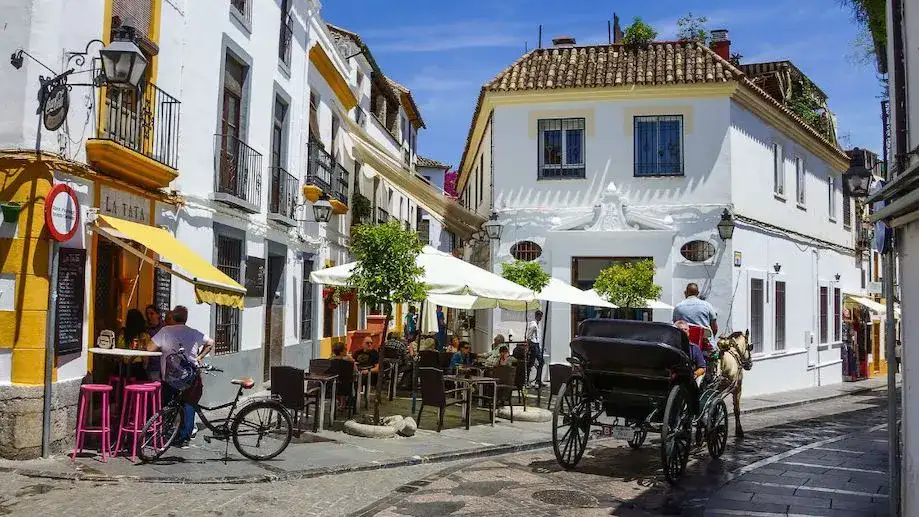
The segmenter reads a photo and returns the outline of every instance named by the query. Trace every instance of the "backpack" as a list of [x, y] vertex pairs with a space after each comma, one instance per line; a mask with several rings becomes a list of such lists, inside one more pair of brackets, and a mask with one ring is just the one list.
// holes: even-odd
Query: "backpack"
[[162, 365], [162, 377], [165, 384], [170, 387], [178, 391], [183, 391], [191, 387], [197, 378], [197, 369], [194, 363], [182, 351], [173, 353], [166, 357]]

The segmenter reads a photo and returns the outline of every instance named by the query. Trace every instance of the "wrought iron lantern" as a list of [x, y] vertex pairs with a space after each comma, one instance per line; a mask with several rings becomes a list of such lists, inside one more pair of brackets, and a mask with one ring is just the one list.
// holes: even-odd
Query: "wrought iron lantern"
[[312, 208], [315, 221], [319, 223], [328, 223], [331, 218], [332, 212], [332, 206], [326, 197], [324, 197], [313, 204]]
[[488, 221], [483, 223], [483, 227], [489, 239], [497, 241], [500, 240], [503, 228], [503, 224], [499, 222], [497, 213], [493, 211]]
[[110, 86], [136, 89], [142, 83], [147, 66], [147, 60], [134, 41], [134, 29], [130, 27], [123, 27], [112, 42], [100, 50], [102, 69], [106, 84]]
[[844, 181], [844, 185], [850, 197], [855, 198], [867, 198], [873, 178], [873, 174], [866, 166], [866, 153], [859, 148], [855, 148], [850, 154], [850, 166], [843, 176]]
[[720, 220], [717, 225], [718, 232], [722, 240], [728, 240], [732, 238], [735, 228], [735, 224], [732, 216], [728, 209], [724, 209]]

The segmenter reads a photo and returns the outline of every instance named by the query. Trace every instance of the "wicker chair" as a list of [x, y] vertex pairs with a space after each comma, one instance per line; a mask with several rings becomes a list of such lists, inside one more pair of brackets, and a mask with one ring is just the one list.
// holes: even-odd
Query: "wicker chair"
[[[447, 390], [445, 387], [443, 371], [437, 368], [426, 367], [418, 369], [421, 380], [422, 403], [419, 409], [416, 421], [420, 428], [422, 414], [425, 406], [433, 406], [438, 408], [439, 416], [437, 432], [442, 430], [445, 410], [448, 406], [465, 404], [465, 401], [459, 398], [448, 398], [448, 395], [452, 396], [463, 391], [465, 388]], [[467, 413], [466, 424], [466, 429], [469, 430], [469, 416]]]

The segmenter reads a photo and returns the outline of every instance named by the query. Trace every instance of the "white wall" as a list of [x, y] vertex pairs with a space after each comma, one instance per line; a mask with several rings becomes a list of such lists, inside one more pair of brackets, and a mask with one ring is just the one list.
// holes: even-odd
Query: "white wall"
[[[919, 398], [919, 350], [913, 351], [919, 341], [919, 325], [914, 317], [919, 307], [919, 223], [912, 223], [903, 229], [901, 244], [899, 251], [900, 265], [900, 289], [903, 319], [901, 328], [902, 356], [902, 437], [904, 444], [901, 461], [901, 478], [903, 515], [909, 515], [919, 507], [919, 494], [915, 489], [919, 484], [919, 410], [916, 402]], [[919, 10], [914, 10], [915, 15], [919, 17]], [[919, 105], [913, 102], [914, 107]]]
[[[736, 213], [783, 228], [849, 247], [853, 246], [854, 233], [843, 227], [841, 179], [838, 173], [808, 150], [739, 105], [732, 103], [730, 138], [732, 171], [735, 179], [732, 183], [732, 197]], [[785, 196], [774, 195], [773, 143], [778, 143], [783, 150]], [[796, 202], [795, 156], [802, 158], [805, 165], [806, 177], [804, 206]], [[828, 178], [831, 173], [834, 177], [835, 220], [829, 218], [829, 197]]]
[[[501, 207], [591, 207], [610, 182], [614, 182], [633, 205], [724, 203], [730, 196], [729, 100], [725, 97], [663, 100], [620, 100], [497, 106], [493, 116], [494, 133], [495, 205]], [[634, 177], [633, 118], [638, 114], [684, 114], [684, 177]], [[585, 117], [587, 126], [585, 147], [586, 179], [537, 181], [538, 161], [536, 119], [556, 117]]]

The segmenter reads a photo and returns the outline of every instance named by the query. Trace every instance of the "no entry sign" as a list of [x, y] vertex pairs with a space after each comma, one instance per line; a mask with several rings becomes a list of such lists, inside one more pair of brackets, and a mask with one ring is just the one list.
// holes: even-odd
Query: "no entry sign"
[[45, 200], [45, 222], [52, 237], [58, 241], [67, 241], [76, 233], [80, 218], [80, 207], [75, 191], [69, 186], [65, 184], [58, 184], [52, 188]]

